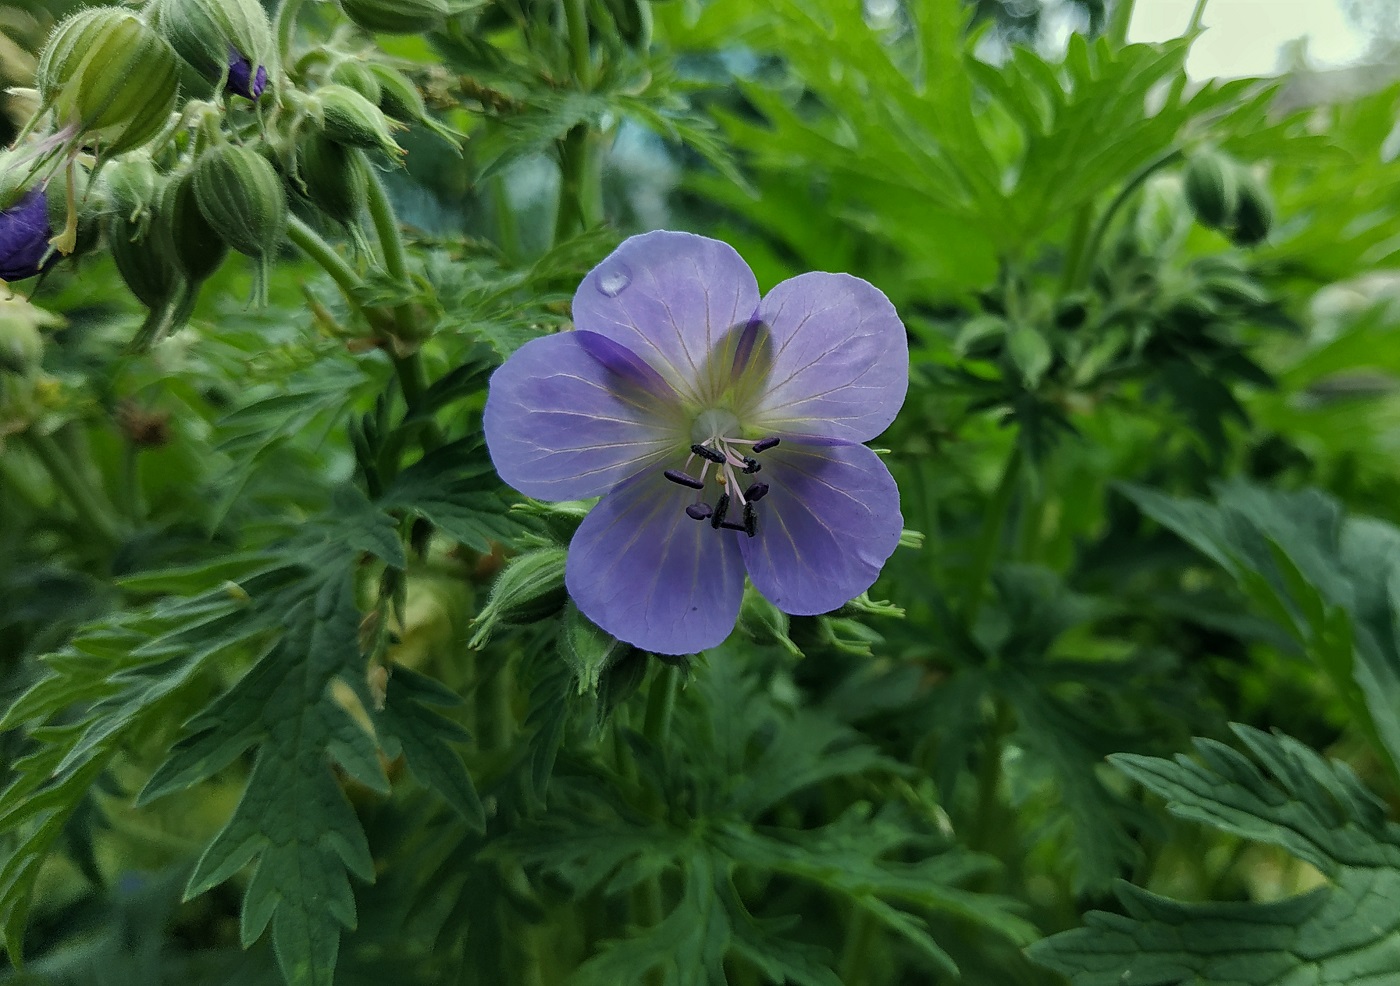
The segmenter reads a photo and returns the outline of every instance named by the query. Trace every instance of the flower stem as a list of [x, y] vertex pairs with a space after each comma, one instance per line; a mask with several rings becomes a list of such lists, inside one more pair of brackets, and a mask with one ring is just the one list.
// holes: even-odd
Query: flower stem
[[[651, 745], [661, 752], [667, 742], [675, 708], [680, 670], [663, 664], [652, 677], [643, 727], [643, 734]], [[642, 927], [653, 927], [661, 923], [665, 916], [659, 877], [654, 875], [639, 883], [633, 892], [631, 906], [633, 922]], [[658, 791], [648, 791], [645, 800], [648, 813], [656, 816], [658, 824], [665, 824], [666, 806], [663, 794]], [[648, 983], [660, 983], [660, 978], [653, 973], [647, 979]]]
[[365, 310], [355, 292], [360, 285], [360, 278], [354, 270], [323, 238], [297, 216], [289, 216], [288, 238], [312, 260], [322, 267], [337, 285], [353, 311], [365, 316]]
[[285, 65], [290, 57], [292, 39], [296, 19], [303, 0], [282, 0], [276, 16], [275, 28], [279, 61], [279, 65]]
[[986, 512], [986, 519], [977, 546], [974, 567], [968, 583], [968, 597], [965, 603], [965, 622], [970, 631], [975, 625], [1004, 535], [1004, 531], [1018, 486], [1024, 457], [1019, 443], [1012, 450], [1003, 469], [1002, 475]]
[[592, 87], [592, 67], [589, 44], [586, 0], [564, 0], [564, 10], [570, 49], [572, 75], [585, 92]]
[[1072, 258], [1073, 263], [1066, 268], [1062, 284], [1067, 288], [1076, 288], [1082, 286], [1092, 268], [1092, 261], [1098, 254], [1107, 231], [1117, 214], [1135, 192], [1153, 173], [1183, 157], [1183, 149], [1174, 146], [1145, 165], [1132, 175], [1109, 204], [1095, 226], [1087, 242], [1087, 247]]
[[[413, 286], [408, 271], [407, 256], [397, 217], [389, 200], [387, 192], [379, 175], [371, 170], [367, 187], [367, 206], [380, 245], [386, 272], [407, 290]], [[412, 338], [412, 324], [415, 317], [411, 305], [405, 302], [394, 307], [395, 318], [402, 335], [407, 338]]]
[[1105, 36], [1117, 47], [1123, 47], [1127, 42], [1127, 35], [1133, 14], [1136, 0], [1117, 0], [1113, 7], [1107, 24], [1105, 28]]
[[111, 547], [121, 540], [122, 524], [109, 500], [82, 473], [51, 435], [41, 434], [31, 429], [23, 434], [28, 446], [49, 474], [55, 486], [70, 502], [85, 525]]

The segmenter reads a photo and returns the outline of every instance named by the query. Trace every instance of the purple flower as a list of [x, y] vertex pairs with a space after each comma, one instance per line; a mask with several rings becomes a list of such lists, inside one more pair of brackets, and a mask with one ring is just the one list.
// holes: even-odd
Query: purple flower
[[267, 72], [264, 66], [258, 65], [255, 72], [250, 59], [230, 46], [229, 53], [229, 69], [224, 91], [233, 94], [243, 96], [256, 102], [265, 90], [267, 79]]
[[46, 192], [36, 188], [30, 190], [8, 208], [0, 212], [0, 281], [17, 281], [37, 275], [58, 257], [49, 245], [53, 233], [48, 217]]
[[691, 234], [660, 231], [629, 238], [583, 280], [572, 302], [575, 331], [533, 340], [519, 349], [492, 377], [484, 421], [489, 450], [501, 477], [522, 493], [545, 501], [604, 496], [575, 533], [566, 562], [566, 587], [583, 613], [609, 633], [640, 648], [669, 655], [695, 652], [721, 643], [736, 624], [746, 571], [755, 588], [787, 614], [812, 615], [833, 610], [871, 585], [898, 542], [902, 526], [897, 486], [878, 456], [863, 445], [890, 425], [906, 396], [909, 357], [904, 328], [888, 298], [867, 282], [845, 274], [807, 273], [779, 284], [761, 301], [754, 274], [728, 244]]

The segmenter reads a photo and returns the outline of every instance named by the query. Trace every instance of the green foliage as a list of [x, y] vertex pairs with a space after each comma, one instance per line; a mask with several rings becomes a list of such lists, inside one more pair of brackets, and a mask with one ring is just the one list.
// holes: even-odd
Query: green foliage
[[1194, 744], [1200, 763], [1179, 755], [1174, 761], [1127, 755], [1112, 758], [1120, 770], [1164, 798], [1171, 813], [1244, 838], [1277, 846], [1318, 869], [1328, 884], [1302, 896], [1269, 903], [1180, 903], [1123, 883], [1116, 891], [1125, 914], [1090, 912], [1086, 928], [1052, 936], [1031, 947], [1033, 959], [1067, 975], [1075, 986], [1119, 984], [1249, 984], [1382, 982], [1400, 973], [1395, 953], [1396, 917], [1391, 903], [1400, 874], [1400, 827], [1385, 818], [1385, 808], [1345, 764], [1326, 760], [1293, 738], [1236, 725], [1235, 732], [1251, 756], [1209, 739]]
[[[873, 986], [906, 982], [1295, 984], [1392, 980], [1400, 763], [1400, 487], [1397, 476], [1396, 87], [1323, 101], [1326, 72], [1220, 82], [1185, 75], [1192, 38], [1127, 45], [1124, 4], [1081, 3], [1088, 29], [1054, 41], [1052, 4], [517, 0], [426, 4], [421, 34], [373, 35], [334, 4], [281, 0], [267, 96], [255, 103], [187, 76], [177, 117], [145, 147], [101, 160], [73, 205], [79, 253], [0, 302], [0, 926], [13, 983], [674, 984]], [[567, 597], [568, 543], [593, 504], [526, 501], [499, 480], [481, 426], [492, 372], [530, 339], [571, 328], [570, 302], [583, 276], [630, 231], [683, 227], [732, 242], [766, 288], [805, 270], [851, 271], [887, 293], [910, 331], [908, 402], [878, 444], [899, 485], [905, 535], [880, 584], [831, 614], [788, 615], [748, 587], [736, 634], [712, 652], [663, 661], [599, 630]], [[212, 228], [173, 193], [228, 145], [257, 160], [262, 192], [291, 206], [253, 307], [238, 231]], [[67, 138], [41, 113], [19, 136], [9, 182], [47, 182], [54, 223], [66, 220]], [[24, 87], [66, 0], [0, 12], [0, 87]]]

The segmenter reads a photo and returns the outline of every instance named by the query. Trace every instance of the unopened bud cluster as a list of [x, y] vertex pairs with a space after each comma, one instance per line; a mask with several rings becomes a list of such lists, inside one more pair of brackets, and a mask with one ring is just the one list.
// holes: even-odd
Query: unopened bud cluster
[[[364, 245], [362, 228], [375, 161], [399, 164], [406, 154], [394, 134], [415, 122], [456, 143], [461, 137], [430, 117], [416, 84], [357, 33], [341, 33], [330, 44], [284, 61], [264, 6], [259, 0], [148, 0], [140, 5], [80, 9], [54, 27], [36, 69], [37, 108], [13, 148], [0, 152], [0, 281], [35, 278], [64, 258], [104, 239], [124, 283], [150, 313], [136, 343], [147, 344], [189, 319], [201, 286], [234, 250], [253, 260], [253, 301], [266, 303], [271, 270], [294, 214], [314, 228], [336, 227]], [[347, 19], [365, 31], [398, 33], [433, 30], [472, 5], [461, 0], [336, 0]], [[198, 75], [209, 85], [181, 94], [180, 82]]]

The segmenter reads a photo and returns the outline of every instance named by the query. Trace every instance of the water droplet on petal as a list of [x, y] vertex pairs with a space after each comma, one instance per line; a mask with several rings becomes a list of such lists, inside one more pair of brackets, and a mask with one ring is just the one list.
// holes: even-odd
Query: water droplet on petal
[[610, 266], [608, 270], [601, 272], [596, 284], [598, 291], [609, 298], [616, 297], [631, 283], [632, 274], [629, 268], [624, 264], [617, 262]]

